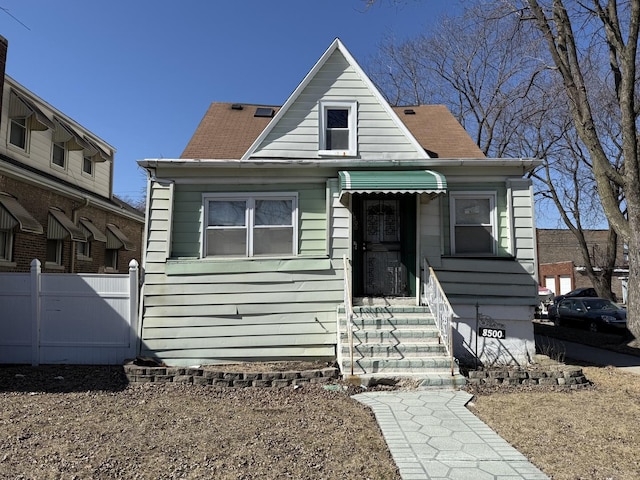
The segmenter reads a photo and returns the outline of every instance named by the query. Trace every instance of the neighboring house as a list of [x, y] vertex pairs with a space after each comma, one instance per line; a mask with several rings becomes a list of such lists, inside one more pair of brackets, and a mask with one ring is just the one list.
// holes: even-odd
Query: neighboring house
[[[453, 337], [456, 357], [480, 356], [486, 362], [528, 363], [535, 351], [532, 321], [537, 300], [535, 246], [531, 181], [522, 176], [540, 162], [529, 159], [494, 159], [486, 158], [444, 105], [391, 108], [341, 42], [336, 39], [282, 106], [212, 103], [180, 159], [151, 159], [139, 162], [149, 173], [148, 227], [145, 244], [141, 355], [153, 355], [173, 365], [295, 359], [335, 359], [337, 354], [337, 314], [345, 299], [344, 256], [353, 270], [346, 283], [354, 297], [385, 302], [423, 304], [426, 261], [434, 268], [456, 314]], [[506, 330], [506, 340], [477, 339], [478, 317]]]
[[28, 272], [33, 259], [40, 259], [44, 272], [89, 273], [127, 273], [129, 263], [133, 258], [140, 262], [144, 214], [112, 195], [112, 187], [115, 149], [104, 141], [4, 74], [8, 41], [0, 36], [0, 106], [0, 272]]
[[[537, 229], [538, 268], [541, 285], [549, 289], [557, 295], [564, 294], [577, 288], [593, 286], [586, 272], [585, 262], [578, 244], [577, 240], [571, 231], [564, 229]], [[629, 271], [624, 242], [618, 239], [617, 254], [612, 279], [612, 291], [619, 302], [626, 303], [626, 289]], [[602, 271], [607, 244], [608, 230], [586, 230], [584, 233], [591, 261], [596, 272]]]

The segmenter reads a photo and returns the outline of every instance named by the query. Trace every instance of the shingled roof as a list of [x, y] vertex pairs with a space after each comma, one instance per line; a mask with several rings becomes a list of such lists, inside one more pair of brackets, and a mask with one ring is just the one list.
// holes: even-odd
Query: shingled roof
[[[274, 106], [221, 103], [214, 102], [210, 106], [182, 154], [182, 159], [240, 159], [271, 120], [272, 116], [255, 116], [258, 108], [273, 109], [274, 115], [280, 107]], [[486, 157], [451, 113], [444, 105], [422, 105], [405, 107], [392, 107], [400, 119], [432, 158], [482, 158]]]

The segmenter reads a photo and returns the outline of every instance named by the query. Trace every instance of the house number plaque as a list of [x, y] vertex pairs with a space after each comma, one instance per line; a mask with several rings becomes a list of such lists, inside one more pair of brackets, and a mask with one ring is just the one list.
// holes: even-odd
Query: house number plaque
[[504, 324], [497, 322], [492, 318], [488, 316], [484, 315], [478, 315], [478, 321], [479, 337], [499, 339], [501, 340], [506, 338], [506, 330]]

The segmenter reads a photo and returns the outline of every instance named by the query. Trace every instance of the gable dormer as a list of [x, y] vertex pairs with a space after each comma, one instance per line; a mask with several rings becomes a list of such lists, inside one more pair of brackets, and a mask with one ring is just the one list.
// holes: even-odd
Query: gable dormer
[[275, 158], [327, 159], [344, 158], [371, 160], [412, 160], [430, 158], [411, 134], [341, 42], [337, 38], [303, 80], [259, 137], [245, 154], [242, 159]]

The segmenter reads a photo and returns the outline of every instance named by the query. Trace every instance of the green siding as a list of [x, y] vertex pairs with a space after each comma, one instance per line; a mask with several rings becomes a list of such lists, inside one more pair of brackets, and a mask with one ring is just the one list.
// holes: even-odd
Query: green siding
[[250, 185], [176, 185], [175, 192], [171, 256], [175, 258], [200, 258], [202, 234], [203, 210], [202, 195], [206, 193], [237, 192], [287, 192], [296, 191], [298, 195], [299, 223], [299, 255], [321, 255], [326, 254], [326, 229], [327, 225], [326, 216], [325, 183], [294, 185], [290, 184]]
[[[497, 257], [512, 256], [509, 252], [509, 236], [508, 215], [507, 190], [504, 183], [472, 183], [468, 184], [449, 184], [449, 191], [461, 192], [470, 191], [484, 193], [496, 193], [497, 225], [498, 236], [497, 245]], [[445, 255], [451, 255], [450, 214], [450, 204], [449, 195], [442, 196], [442, 214], [444, 249]]]
[[[323, 177], [317, 181], [297, 184], [251, 185], [226, 186], [225, 191], [253, 192], [258, 191], [298, 191], [300, 256], [277, 259], [271, 258], [199, 259], [201, 228], [202, 193], [221, 191], [221, 185], [176, 184], [173, 188], [174, 212], [169, 212], [170, 202], [158, 202], [157, 218], [173, 219], [172, 254], [168, 259], [159, 253], [148, 251], [144, 291], [144, 314], [142, 324], [142, 355], [156, 355], [169, 364], [181, 365], [295, 358], [319, 358], [329, 360], [335, 357], [336, 329], [336, 309], [343, 299], [342, 256], [348, 243], [343, 230], [339, 227], [336, 241], [327, 234], [327, 226], [334, 223], [331, 217], [349, 218], [344, 208], [337, 200], [337, 181], [325, 182]], [[158, 231], [149, 236], [149, 245], [153, 242], [160, 251], [167, 244], [169, 236]], [[329, 254], [332, 250], [339, 256], [332, 258]]]

